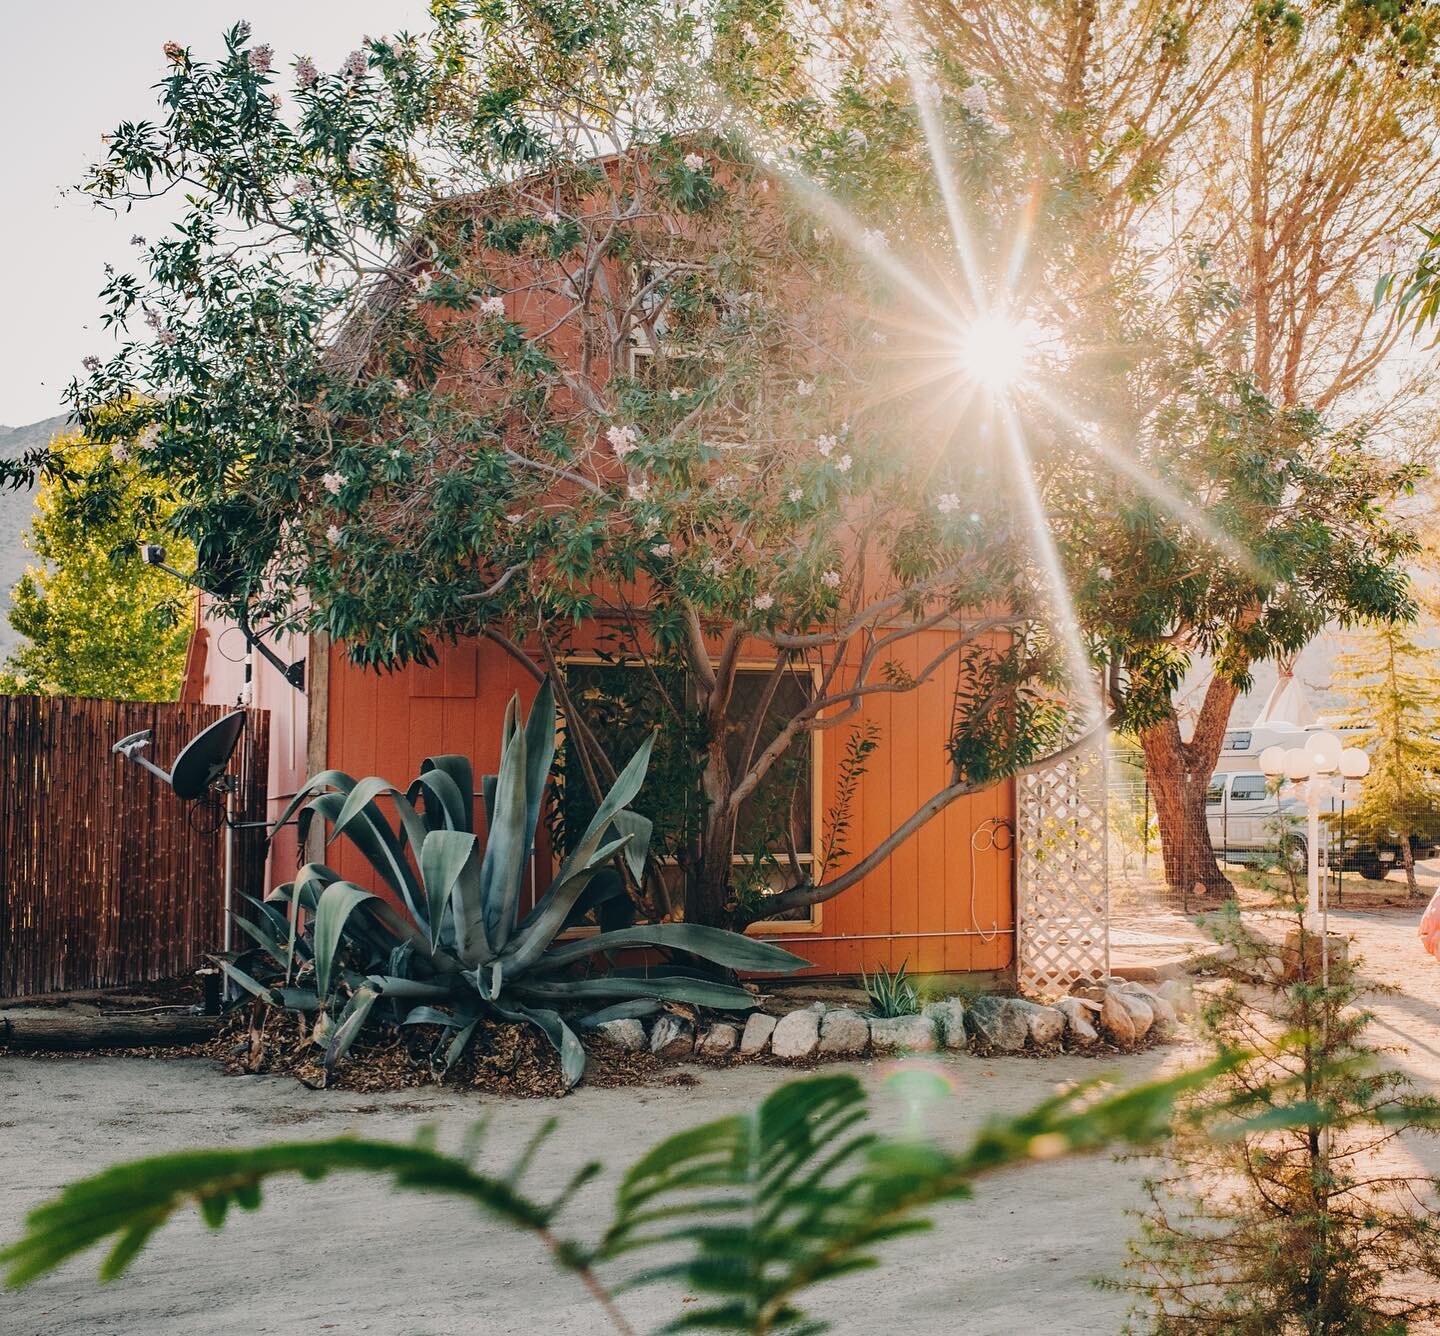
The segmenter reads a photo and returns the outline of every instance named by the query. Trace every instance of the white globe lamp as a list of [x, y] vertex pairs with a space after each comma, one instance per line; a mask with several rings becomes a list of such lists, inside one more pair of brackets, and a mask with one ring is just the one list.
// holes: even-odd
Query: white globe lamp
[[1289, 779], [1297, 782], [1306, 780], [1309, 776], [1311, 771], [1311, 761], [1309, 756], [1303, 748], [1292, 748], [1285, 751], [1285, 759], [1284, 772]]
[[1338, 769], [1343, 748], [1340, 739], [1330, 732], [1320, 732], [1307, 738], [1306, 749], [1310, 756], [1313, 772], [1320, 774], [1332, 774]]
[[1263, 750], [1259, 758], [1259, 762], [1262, 772], [1269, 778], [1274, 779], [1282, 777], [1285, 773], [1286, 763], [1286, 749], [1279, 746], [1271, 746]]
[[1370, 771], [1370, 759], [1365, 752], [1357, 748], [1345, 748], [1339, 755], [1339, 769], [1343, 777], [1347, 779], [1363, 779]]

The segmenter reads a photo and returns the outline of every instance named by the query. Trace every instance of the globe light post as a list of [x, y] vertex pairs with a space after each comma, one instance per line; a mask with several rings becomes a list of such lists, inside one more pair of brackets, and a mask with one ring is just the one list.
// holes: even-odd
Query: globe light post
[[[1307, 737], [1304, 747], [1293, 748], [1269, 747], [1261, 754], [1260, 765], [1267, 778], [1295, 784], [1298, 796], [1307, 804], [1307, 918], [1321, 917], [1322, 941], [1328, 929], [1328, 886], [1322, 900], [1322, 866], [1328, 871], [1328, 859], [1323, 857], [1320, 836], [1320, 816], [1322, 804], [1328, 799], [1342, 793], [1344, 781], [1363, 779], [1369, 770], [1369, 757], [1357, 748], [1344, 748], [1334, 733], [1322, 732]], [[1343, 786], [1337, 786], [1333, 780], [1338, 773]]]

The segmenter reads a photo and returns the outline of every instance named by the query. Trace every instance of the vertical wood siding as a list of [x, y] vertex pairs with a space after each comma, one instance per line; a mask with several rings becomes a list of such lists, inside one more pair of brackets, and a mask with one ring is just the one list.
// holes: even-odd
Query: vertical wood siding
[[[814, 928], [773, 935], [813, 963], [816, 974], [849, 974], [908, 963], [912, 972], [1004, 971], [1013, 963], [1013, 867], [1010, 847], [972, 851], [972, 841], [988, 821], [1014, 821], [1013, 786], [1007, 782], [955, 802], [860, 883], [823, 905]], [[499, 730], [506, 702], [516, 690], [527, 703], [535, 692], [535, 680], [501, 648], [483, 640], [443, 646], [439, 665], [382, 674], [354, 667], [339, 648], [331, 648], [327, 764], [357, 776], [380, 774], [403, 789], [427, 755], [443, 752], [468, 754], [479, 776], [497, 766]], [[848, 731], [871, 720], [880, 728], [880, 743], [859, 786], [853, 817], [851, 858], [859, 858], [947, 781], [946, 739], [958, 673], [954, 658], [941, 674], [915, 691], [868, 696], [860, 716], [824, 733], [821, 773], [821, 810], [832, 806]], [[914, 674], [943, 647], [947, 632], [935, 629], [896, 645], [900, 665]], [[328, 854], [343, 875], [365, 882], [365, 864], [349, 849], [336, 846]], [[762, 924], [755, 934], [771, 936]]]
[[[135, 703], [63, 697], [0, 697], [0, 997], [145, 982], [186, 972], [223, 944], [224, 831], [148, 772], [110, 752], [114, 741], [145, 728], [154, 730], [148, 758], [165, 768], [192, 737], [227, 712], [223, 707], [175, 703]], [[264, 820], [268, 750], [268, 716], [253, 710], [230, 768], [238, 780], [239, 820]], [[263, 829], [237, 836], [236, 892], [262, 893], [265, 850]]]

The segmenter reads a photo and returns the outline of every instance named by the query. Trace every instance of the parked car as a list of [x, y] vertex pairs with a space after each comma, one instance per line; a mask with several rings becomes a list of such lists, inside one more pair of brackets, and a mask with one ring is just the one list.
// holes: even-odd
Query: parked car
[[[1283, 831], [1286, 856], [1297, 870], [1304, 868], [1307, 856], [1306, 805], [1288, 789], [1276, 792], [1262, 773], [1257, 770], [1232, 773], [1216, 772], [1206, 794], [1207, 827], [1217, 857], [1228, 863], [1251, 864], [1272, 863], [1280, 853]], [[1401, 832], [1393, 830], [1389, 839], [1342, 837], [1340, 800], [1331, 798], [1322, 812], [1322, 833], [1329, 839], [1330, 865], [1333, 870], [1357, 872], [1367, 880], [1382, 880], [1399, 861]], [[1415, 847], [1416, 858], [1431, 856], [1436, 848], [1429, 844]]]

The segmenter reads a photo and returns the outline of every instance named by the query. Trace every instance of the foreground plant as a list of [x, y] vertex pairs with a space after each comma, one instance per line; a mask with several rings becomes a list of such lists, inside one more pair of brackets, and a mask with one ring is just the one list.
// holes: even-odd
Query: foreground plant
[[[1128, 1330], [1161, 1333], [1230, 1333], [1234, 1336], [1380, 1336], [1430, 1329], [1440, 1310], [1431, 1282], [1440, 1281], [1440, 1233], [1433, 1210], [1435, 1179], [1386, 1167], [1386, 1154], [1404, 1133], [1440, 1124], [1440, 1101], [1415, 1094], [1403, 1073], [1379, 1065], [1381, 1050], [1365, 1041], [1372, 1015], [1357, 1005], [1364, 994], [1353, 965], [1334, 947], [1325, 969], [1318, 937], [1304, 931], [1303, 912], [1295, 907], [1298, 941], [1293, 934], [1281, 956], [1274, 944], [1244, 925], [1233, 905], [1215, 918], [1211, 931], [1235, 956], [1225, 968], [1230, 980], [1201, 1013], [1203, 1032], [1221, 1054], [1243, 1044], [1254, 1055], [1188, 1099], [1163, 1171], [1145, 1184], [1150, 1198], [1123, 1285], [1141, 1298]], [[1254, 1119], [1243, 1136], [1216, 1136], [1217, 1125], [1240, 1112]]]
[[[1016, 1118], [992, 1122], [958, 1155], [924, 1140], [884, 1137], [866, 1128], [867, 1098], [853, 1075], [825, 1076], [782, 1085], [751, 1113], [728, 1116], [664, 1139], [633, 1165], [620, 1181], [610, 1223], [593, 1244], [565, 1238], [558, 1231], [561, 1215], [577, 1189], [600, 1172], [600, 1164], [586, 1164], [553, 1197], [531, 1197], [522, 1184], [553, 1119], [504, 1173], [477, 1169], [471, 1156], [448, 1156], [423, 1139], [412, 1145], [345, 1138], [234, 1150], [199, 1150], [133, 1161], [77, 1182], [28, 1215], [26, 1236], [0, 1253], [10, 1287], [21, 1286], [107, 1239], [115, 1241], [99, 1272], [104, 1281], [120, 1276], [156, 1232], [176, 1212], [194, 1203], [212, 1228], [221, 1228], [232, 1205], [257, 1210], [267, 1180], [296, 1173], [311, 1181], [345, 1170], [388, 1175], [396, 1187], [466, 1200], [495, 1222], [531, 1233], [557, 1264], [579, 1278], [616, 1332], [633, 1332], [616, 1296], [656, 1282], [677, 1281], [700, 1298], [663, 1329], [806, 1335], [826, 1330], [828, 1323], [807, 1316], [799, 1302], [822, 1282], [876, 1263], [875, 1248], [895, 1237], [925, 1229], [924, 1208], [942, 1200], [969, 1197], [975, 1179], [1010, 1165], [1119, 1143], [1144, 1144], [1164, 1134], [1176, 1099], [1199, 1089], [1228, 1065], [1219, 1061], [1179, 1077], [1100, 1097], [1096, 1082], [1057, 1096]], [[941, 1081], [912, 1070], [896, 1078], [921, 1085], [906, 1092], [913, 1102], [937, 1095]]]
[[[431, 757], [404, 793], [377, 776], [361, 780], [331, 769], [309, 780], [279, 821], [299, 811], [301, 845], [315, 817], [329, 825], [327, 844], [343, 836], [360, 852], [400, 907], [314, 862], [256, 906], [260, 922], [236, 919], [280, 976], [262, 981], [232, 961], [219, 962], [229, 976], [264, 1003], [315, 1016], [315, 1037], [325, 1043], [327, 1072], [346, 1053], [378, 1006], [397, 1024], [442, 1026], [436, 1064], [446, 1069], [461, 1055], [483, 1017], [525, 1021], [538, 1027], [558, 1052], [567, 1085], [582, 1079], [586, 1054], [570, 1023], [580, 1010], [579, 1027], [657, 1012], [665, 1000], [738, 1011], [754, 1007], [754, 995], [737, 984], [703, 976], [694, 966], [664, 965], [576, 974], [597, 957], [625, 949], [654, 948], [685, 953], [727, 971], [794, 972], [809, 962], [777, 947], [724, 930], [682, 923], [631, 925], [557, 944], [559, 934], [609, 905], [627, 903], [624, 880], [612, 864], [621, 857], [637, 879], [643, 869], [651, 822], [629, 808], [643, 784], [652, 743], [647, 740], [622, 770], [533, 909], [522, 915], [522, 899], [555, 748], [557, 716], [549, 681], [543, 683], [527, 721], [514, 698], [505, 716], [499, 772], [482, 780], [487, 836], [483, 846], [474, 826], [473, 777], [469, 760], [458, 756]], [[399, 816], [398, 829], [378, 806], [387, 796]]]

